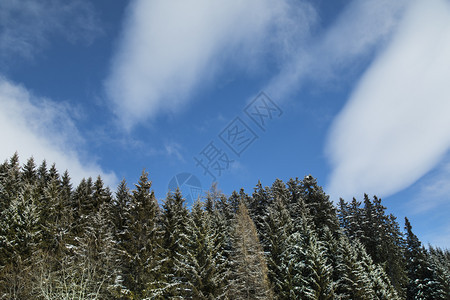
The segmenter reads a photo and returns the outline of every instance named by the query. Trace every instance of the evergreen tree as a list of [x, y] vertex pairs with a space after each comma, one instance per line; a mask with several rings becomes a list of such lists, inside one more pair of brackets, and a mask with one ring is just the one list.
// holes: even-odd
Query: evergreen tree
[[303, 275], [305, 284], [305, 288], [303, 291], [303, 299], [318, 299], [316, 300], [334, 299], [334, 295], [335, 285], [332, 279], [332, 266], [327, 262], [326, 255], [326, 249], [321, 241], [317, 241], [315, 235], [311, 235], [305, 246], [305, 263], [303, 271]]
[[433, 271], [433, 278], [438, 282], [439, 288], [439, 293], [438, 297], [440, 297], [443, 299], [450, 299], [450, 254], [447, 249], [446, 253], [441, 249], [430, 246], [427, 252], [428, 261], [429, 265]]
[[321, 237], [326, 227], [334, 234], [338, 232], [339, 227], [339, 223], [336, 214], [336, 210], [333, 204], [329, 199], [329, 196], [324, 193], [322, 188], [318, 185], [316, 179], [310, 175], [306, 175], [301, 184], [301, 195], [305, 202], [308, 210], [316, 229]]
[[445, 299], [442, 295], [442, 291], [440, 288], [439, 283], [434, 276], [433, 272], [428, 263], [427, 254], [416, 235], [412, 231], [412, 227], [407, 217], [405, 218], [406, 240], [406, 255], [408, 274], [407, 299]]
[[31, 267], [31, 258], [41, 241], [41, 234], [39, 226], [40, 219], [32, 185], [26, 184], [23, 189], [11, 199], [9, 207], [2, 213], [2, 217], [0, 221], [0, 295], [5, 298], [14, 299], [25, 299], [30, 298], [31, 289], [29, 275], [28, 271]]
[[450, 299], [450, 251], [429, 246], [426, 250], [412, 230], [409, 220], [405, 219], [406, 235], [402, 233], [394, 215], [387, 213], [379, 198], [364, 196], [364, 205], [354, 198], [349, 204], [340, 198], [337, 211], [315, 179], [307, 175], [303, 180], [291, 179], [285, 184], [277, 178], [270, 188], [258, 183], [251, 197], [242, 188], [227, 198], [213, 186], [202, 202], [197, 201], [189, 212], [179, 190], [168, 194], [161, 211], [145, 171], [131, 193], [124, 179], [119, 185], [114, 198], [99, 176], [95, 181], [90, 178], [83, 179], [73, 191], [68, 170], [60, 176], [55, 164], [48, 168], [45, 159], [38, 168], [32, 156], [23, 166], [19, 167], [19, 157], [17, 153], [0, 165], [0, 299], [283, 299]]
[[159, 288], [158, 279], [159, 267], [157, 263], [157, 257], [159, 249], [159, 239], [157, 219], [158, 217], [158, 206], [153, 191], [151, 191], [151, 182], [148, 178], [148, 173], [143, 171], [130, 199], [129, 208], [125, 211], [126, 215], [126, 223], [119, 244], [122, 245], [122, 251], [124, 255], [122, 274], [123, 278], [123, 284], [126, 288], [123, 292], [133, 299], [140, 299], [152, 293], [152, 290]]
[[189, 276], [187, 266], [187, 261], [189, 256], [188, 239], [189, 234], [187, 225], [188, 223], [188, 211], [185, 205], [185, 200], [178, 188], [174, 193], [169, 193], [163, 205], [162, 218], [162, 238], [161, 269], [163, 276], [164, 285], [161, 295], [163, 299], [172, 298], [188, 298], [192, 297], [193, 291], [188, 279]]
[[27, 162], [22, 168], [22, 179], [27, 183], [32, 185], [36, 182], [37, 178], [37, 174], [36, 165], [32, 156], [31, 158], [29, 158]]
[[374, 263], [371, 257], [367, 252], [363, 244], [358, 241], [354, 241], [354, 245], [357, 255], [357, 259], [363, 268], [370, 282], [369, 286], [376, 299], [399, 299], [397, 294], [387, 275], [381, 266]]
[[21, 178], [18, 153], [16, 152], [9, 160], [9, 162], [5, 162], [2, 166], [2, 171], [0, 174], [1, 183], [0, 196], [0, 213], [6, 210], [9, 206], [12, 199], [16, 198], [22, 189], [23, 185]]
[[249, 214], [255, 224], [258, 233], [260, 238], [264, 236], [265, 234], [263, 230], [263, 226], [265, 219], [267, 216], [267, 210], [269, 206], [273, 201], [271, 193], [268, 187], [263, 187], [259, 180], [257, 185], [254, 189], [253, 196], [248, 198], [249, 202], [248, 207]]
[[346, 236], [341, 236], [339, 240], [339, 246], [337, 254], [338, 258], [338, 264], [335, 271], [340, 275], [336, 283], [337, 288], [336, 291], [336, 297], [339, 299], [349, 299], [347, 300], [358, 299], [364, 300], [367, 299], [374, 299], [374, 294], [370, 284], [370, 280], [363, 266], [361, 261], [358, 260], [358, 254]]
[[265, 236], [263, 238], [262, 244], [264, 245], [264, 249], [267, 254], [268, 276], [269, 279], [273, 288], [273, 293], [276, 299], [289, 299], [289, 295], [285, 293], [284, 284], [287, 280], [282, 263], [283, 254], [287, 246], [288, 237], [293, 233], [293, 225], [288, 211], [285, 205], [285, 201], [283, 201], [281, 195], [279, 195], [268, 209], [268, 215], [265, 220], [264, 227]]
[[221, 263], [215, 260], [221, 259], [221, 248], [216, 244], [217, 235], [213, 228], [211, 227], [212, 223], [210, 219], [214, 210], [207, 211], [203, 210], [202, 203], [196, 201], [193, 205], [188, 224], [188, 250], [186, 256], [186, 268], [189, 285], [192, 289], [192, 299], [216, 299], [221, 295], [222, 281], [221, 274], [217, 266]]
[[110, 288], [112, 294], [114, 294], [116, 298], [120, 298], [126, 295], [130, 295], [131, 291], [124, 285], [124, 278], [130, 271], [130, 264], [126, 263], [131, 252], [127, 242], [131, 232], [128, 231], [129, 219], [128, 219], [131, 215], [131, 194], [127, 186], [125, 179], [123, 179], [119, 184], [114, 198], [112, 200], [110, 208], [110, 214], [112, 225], [112, 232], [115, 243], [116, 241], [114, 262], [116, 266], [116, 270], [113, 287]]

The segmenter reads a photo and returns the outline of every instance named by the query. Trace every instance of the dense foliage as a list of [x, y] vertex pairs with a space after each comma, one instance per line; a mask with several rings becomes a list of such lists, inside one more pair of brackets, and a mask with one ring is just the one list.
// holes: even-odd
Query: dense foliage
[[413, 232], [410, 222], [406, 218], [404, 234], [393, 215], [388, 215], [379, 198], [365, 196], [362, 202], [341, 200], [336, 208], [313, 177], [309, 175], [302, 180], [292, 179], [285, 183], [277, 179], [271, 187], [263, 187], [259, 182], [251, 195], [241, 189], [227, 197], [214, 188], [188, 210], [180, 191], [169, 193], [162, 204], [155, 198], [147, 173], [143, 172], [139, 181], [130, 192], [125, 181], [121, 182], [114, 195], [103, 183], [101, 177], [84, 179], [74, 188], [67, 171], [61, 176], [54, 165], [49, 167], [44, 162], [38, 167], [31, 157], [22, 167], [16, 154], [0, 166], [0, 299], [450, 299], [450, 251], [431, 247], [425, 248]]

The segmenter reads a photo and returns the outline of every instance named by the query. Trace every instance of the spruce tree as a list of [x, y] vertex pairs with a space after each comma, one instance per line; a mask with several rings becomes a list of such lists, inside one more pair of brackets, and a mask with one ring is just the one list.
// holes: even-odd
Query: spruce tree
[[159, 237], [157, 220], [158, 216], [158, 205], [153, 191], [151, 191], [151, 181], [149, 181], [147, 172], [143, 171], [138, 182], [135, 186], [130, 201], [129, 208], [126, 212], [126, 222], [124, 231], [121, 237], [120, 244], [125, 257], [123, 263], [123, 285], [127, 288], [123, 291], [130, 294], [126, 296], [139, 299], [151, 294], [153, 289], [159, 289], [158, 278], [159, 269], [158, 271], [157, 257], [159, 249]]
[[188, 298], [192, 297], [193, 291], [188, 279], [189, 275], [186, 266], [186, 262], [189, 256], [188, 239], [188, 211], [185, 205], [185, 200], [178, 188], [174, 193], [169, 193], [163, 205], [161, 220], [162, 237], [161, 270], [164, 286], [160, 290], [162, 299], [173, 298]]
[[339, 227], [339, 223], [336, 214], [336, 210], [333, 204], [329, 199], [329, 196], [325, 194], [322, 188], [317, 184], [317, 180], [310, 175], [306, 175], [301, 183], [301, 195], [305, 202], [310, 215], [317, 231], [320, 237], [323, 233], [325, 227], [329, 228], [333, 234], [337, 234]]
[[442, 293], [439, 286], [439, 282], [434, 277], [433, 271], [428, 262], [427, 254], [416, 235], [412, 231], [412, 227], [408, 219], [405, 216], [406, 242], [406, 255], [408, 276], [407, 295], [407, 299], [444, 299], [440, 297]]
[[213, 224], [210, 219], [214, 211], [213, 209], [209, 210], [204, 210], [200, 201], [196, 201], [192, 208], [188, 224], [188, 247], [186, 255], [186, 268], [189, 285], [192, 289], [192, 299], [216, 299], [221, 295], [222, 281], [220, 270], [216, 267], [221, 263], [217, 259], [221, 260], [221, 249], [216, 245], [217, 234], [211, 226]]
[[31, 294], [30, 277], [29, 271], [32, 267], [31, 258], [33, 254], [38, 248], [41, 241], [40, 220], [39, 213], [35, 198], [34, 187], [27, 183], [22, 190], [11, 199], [9, 207], [3, 212], [0, 221], [0, 295], [5, 298], [14, 299], [25, 299], [30, 298]]
[[355, 299], [359, 299], [363, 300], [370, 299], [374, 299], [374, 294], [370, 286], [370, 280], [361, 262], [358, 258], [358, 254], [346, 236], [341, 236], [339, 240], [339, 245], [337, 253], [338, 259], [338, 263], [336, 267], [336, 271], [339, 276], [336, 282], [336, 297], [339, 299], [346, 299], [350, 300]]
[[264, 230], [265, 234], [262, 241], [267, 258], [268, 272], [268, 277], [271, 283], [273, 289], [273, 293], [276, 299], [289, 299], [288, 294], [285, 294], [284, 283], [287, 281], [283, 267], [282, 261], [284, 252], [287, 246], [288, 237], [293, 233], [293, 225], [289, 213], [280, 194], [268, 209], [268, 215], [264, 223]]

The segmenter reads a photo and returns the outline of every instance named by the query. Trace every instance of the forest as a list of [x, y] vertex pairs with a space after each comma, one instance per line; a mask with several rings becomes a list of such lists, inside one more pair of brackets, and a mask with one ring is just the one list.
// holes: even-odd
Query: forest
[[0, 299], [450, 299], [450, 250], [421, 244], [407, 218], [400, 223], [386, 208], [378, 197], [365, 195], [362, 199], [341, 200], [335, 205], [311, 175], [284, 182], [278, 179], [266, 188], [259, 181], [251, 192], [238, 189], [227, 197], [214, 186], [188, 209], [180, 190], [168, 193], [163, 202], [156, 199], [148, 173], [143, 171], [138, 182], [130, 188], [124, 179], [113, 192], [105, 185], [100, 177], [83, 179], [77, 186], [73, 186], [68, 171], [60, 174], [54, 164], [50, 166], [44, 161], [38, 165], [32, 157], [21, 166], [17, 153], [0, 164]]

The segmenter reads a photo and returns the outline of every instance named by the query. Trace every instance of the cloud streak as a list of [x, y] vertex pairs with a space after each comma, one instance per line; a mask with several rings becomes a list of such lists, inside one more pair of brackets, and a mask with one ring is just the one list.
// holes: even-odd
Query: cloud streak
[[20, 1], [0, 1], [0, 58], [4, 58], [6, 62], [11, 61], [11, 59], [21, 58], [32, 59], [36, 54], [50, 43], [49, 39], [56, 35], [61, 36], [70, 42], [74, 43], [80, 41], [85, 43], [89, 43], [102, 32], [97, 18], [90, 3], [83, 0], [76, 0], [63, 2], [48, 0], [22, 0]]
[[156, 1], [136, 0], [131, 4], [117, 52], [112, 62], [111, 73], [105, 83], [106, 92], [116, 114], [125, 127], [130, 128], [137, 123], [144, 122], [160, 113], [175, 112], [184, 106], [198, 86], [210, 83], [217, 74], [230, 63], [236, 66], [254, 67], [261, 57], [265, 56], [275, 43], [280, 55], [290, 51], [292, 44], [308, 31], [310, 25], [315, 19], [314, 9], [305, 2], [299, 2], [294, 6], [288, 1], [276, 1], [262, 0], [239, 1], [235, 0], [223, 1], [192, 0], [184, 1]]
[[356, 68], [360, 63], [388, 40], [395, 29], [408, 1], [404, 0], [393, 1], [385, 0], [368, 0], [364, 1], [351, 1], [332, 25], [316, 37], [312, 37], [304, 43], [297, 45], [297, 48], [290, 52], [279, 74], [275, 76], [264, 89], [273, 97], [280, 100], [285, 100], [302, 88], [303, 83], [309, 80], [321, 84], [336, 80], [342, 85], [342, 74], [350, 68]]
[[71, 109], [66, 104], [53, 102], [50, 100], [36, 97], [29, 92], [25, 88], [0, 77], [0, 138], [3, 142], [0, 148], [0, 156], [4, 158], [9, 157], [17, 151], [22, 159], [27, 159], [32, 156], [39, 162], [45, 159], [48, 163], [55, 163], [59, 171], [69, 170], [73, 183], [78, 184], [82, 178], [101, 175], [106, 184], [114, 188], [118, 181], [113, 172], [105, 172], [94, 162], [84, 158], [80, 155], [83, 141], [71, 117]]
[[367, 193], [388, 196], [409, 186], [433, 168], [443, 157], [450, 147], [450, 87], [447, 82], [450, 77], [450, 7], [447, 1], [439, 0], [415, 1], [408, 10], [397, 31], [383, 53], [378, 56], [363, 76], [344, 108], [334, 121], [329, 136], [327, 150], [333, 168], [328, 188], [334, 196], [350, 197]]

